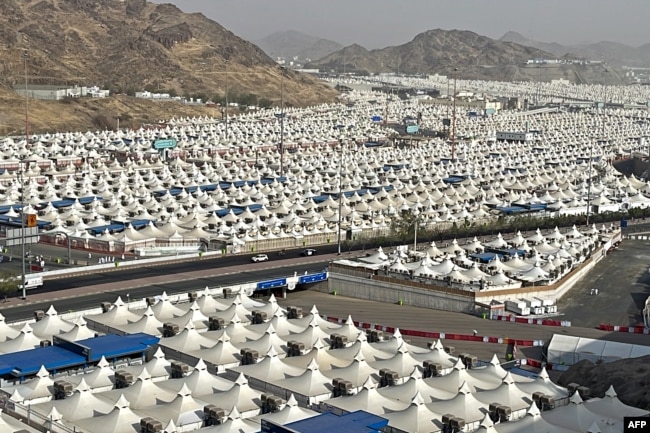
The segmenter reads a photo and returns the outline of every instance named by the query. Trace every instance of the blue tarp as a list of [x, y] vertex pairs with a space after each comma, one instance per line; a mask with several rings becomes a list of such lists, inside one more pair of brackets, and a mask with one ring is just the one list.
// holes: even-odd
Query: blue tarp
[[90, 351], [87, 356], [89, 362], [95, 362], [100, 360], [103, 355], [107, 359], [123, 357], [140, 354], [148, 350], [148, 348], [158, 343], [159, 338], [143, 333], [137, 333], [135, 334], [119, 335], [113, 334], [82, 340], [75, 342], [80, 346], [87, 347]]
[[373, 414], [360, 410], [339, 416], [330, 412], [326, 413], [302, 420], [290, 423], [285, 426], [292, 431], [303, 433], [328, 433], [332, 432], [343, 433], [378, 433], [384, 427], [388, 426], [388, 420]]
[[490, 262], [496, 258], [497, 255], [501, 260], [503, 257], [503, 255], [495, 253], [477, 253], [475, 254], [470, 254], [469, 257], [473, 259], [476, 259], [483, 263], [486, 263]]
[[33, 375], [38, 372], [42, 365], [51, 373], [57, 370], [83, 365], [87, 362], [85, 357], [71, 352], [59, 346], [48, 346], [50, 347], [39, 348], [23, 351], [0, 355], [0, 376], [6, 376], [14, 373], [16, 377]]

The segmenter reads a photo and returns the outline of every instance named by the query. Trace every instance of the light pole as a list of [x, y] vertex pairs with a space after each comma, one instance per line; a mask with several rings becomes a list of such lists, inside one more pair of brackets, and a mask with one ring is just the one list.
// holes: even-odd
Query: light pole
[[229, 93], [228, 70], [229, 59], [227, 57], [225, 60], [225, 107], [224, 111], [225, 119], [225, 130], [226, 140], [228, 140], [228, 107], [229, 103], [228, 94]]
[[[26, 217], [24, 209], [25, 205], [24, 194], [25, 187], [24, 176], [24, 162], [21, 158], [19, 170], [20, 174], [21, 200], [21, 241], [22, 271], [21, 275], [22, 287], [22, 299], [26, 300], [26, 282], [25, 239], [25, 217]], [[25, 49], [23, 53], [24, 63], [25, 97], [25, 148], [29, 148], [29, 131], [28, 108], [28, 93], [27, 70], [27, 63], [28, 53]]]
[[284, 77], [285, 67], [280, 65], [281, 83], [281, 89], [280, 123], [280, 129], [281, 127], [280, 136], [280, 177], [283, 177], [284, 173], [284, 163], [283, 159], [284, 155], [284, 147], [283, 143], [284, 139], [284, 86]]
[[342, 213], [342, 195], [343, 197], [342, 188], [342, 176], [343, 154], [343, 141], [342, 139], [339, 141], [340, 145], [339, 168], [338, 178], [339, 176], [339, 181], [338, 212], [338, 216], [337, 239], [337, 246], [338, 244], [337, 253], [339, 255], [341, 255], [341, 235]]
[[452, 163], [455, 158], [456, 136], [456, 98], [457, 78], [457, 74], [458, 68], [454, 68], [454, 75], [453, 98], [453, 108], [452, 119], [453, 117], [452, 124], [452, 138], [451, 157]]

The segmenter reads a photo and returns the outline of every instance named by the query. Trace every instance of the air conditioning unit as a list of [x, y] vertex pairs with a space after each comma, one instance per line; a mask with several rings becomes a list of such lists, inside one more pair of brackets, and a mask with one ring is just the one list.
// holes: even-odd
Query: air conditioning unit
[[335, 397], [339, 397], [341, 395], [339, 385], [340, 383], [345, 381], [344, 379], [340, 378], [334, 378], [332, 381], [333, 396]]
[[501, 405], [498, 403], [490, 403], [488, 407], [488, 414], [490, 418], [493, 422], [497, 422], [499, 418], [498, 409]]
[[339, 389], [339, 395], [344, 396], [351, 395], [353, 385], [350, 381], [344, 380], [340, 381], [339, 381], [338, 385]]
[[423, 376], [424, 378], [435, 377], [440, 375], [442, 371], [442, 365], [431, 360], [424, 360], [423, 363], [423, 370], [424, 368]]
[[64, 399], [72, 394], [74, 390], [74, 386], [70, 382], [63, 380], [56, 380], [53, 385], [54, 395], [55, 400], [60, 400]]
[[147, 307], [148, 306], [153, 306], [155, 303], [155, 298], [153, 297], [146, 297], [145, 299]]
[[330, 349], [335, 349], [339, 347], [337, 347], [337, 343], [336, 341], [339, 336], [339, 334], [335, 333], [334, 334], [330, 334]]
[[444, 349], [445, 352], [449, 354], [453, 354], [455, 351], [455, 347], [453, 346], [445, 346]]
[[115, 378], [115, 387], [119, 389], [123, 388], [127, 388], [129, 386], [134, 383], [134, 378], [133, 374], [127, 371], [121, 370], [116, 371], [114, 376]]
[[591, 393], [590, 388], [583, 386], [581, 386], [577, 388], [577, 390], [580, 396], [583, 400], [586, 400], [590, 398], [591, 397]]
[[45, 315], [45, 312], [42, 310], [35, 310], [34, 313], [34, 317], [36, 321], [39, 321], [43, 319]]
[[249, 350], [245, 353], [245, 357], [247, 360], [247, 364], [255, 364], [257, 361], [259, 357], [259, 352], [255, 350]]
[[502, 422], [506, 422], [509, 420], [512, 413], [512, 409], [510, 407], [501, 405], [497, 409], [497, 413], [499, 417], [499, 421]]
[[266, 312], [257, 311], [253, 311], [252, 318], [252, 323], [255, 324], [260, 324], [265, 322], [268, 318], [268, 316]]
[[399, 378], [399, 374], [397, 372], [393, 371], [387, 371], [384, 376], [384, 386], [394, 386]]
[[554, 398], [550, 396], [546, 395], [543, 395], [540, 399], [541, 406], [541, 410], [544, 411], [549, 410], [554, 408], [555, 406]]
[[291, 341], [287, 342], [288, 350], [288, 356], [301, 356], [303, 353], [305, 349], [305, 344], [297, 341]]
[[108, 312], [111, 308], [112, 304], [109, 302], [102, 302], [100, 305], [102, 312], [104, 313]]
[[466, 424], [464, 420], [462, 418], [456, 417], [452, 417], [449, 422], [449, 424], [452, 430], [452, 432], [459, 432], [463, 430]]
[[288, 319], [298, 319], [303, 317], [303, 315], [302, 308], [293, 306], [289, 306], [291, 307], [288, 307]]
[[204, 408], [204, 418], [205, 426], [207, 427], [221, 424], [226, 416], [225, 410], [216, 406], [212, 405], [205, 405]]
[[189, 292], [188, 295], [189, 302], [193, 302], [197, 300], [198, 298], [198, 294], [195, 292]]
[[442, 415], [441, 419], [443, 426], [442, 432], [445, 433], [449, 433], [452, 431], [451, 424], [451, 420], [456, 417], [455, 416], [451, 414], [446, 414]]
[[545, 393], [537, 391], [532, 393], [532, 399], [538, 408], [541, 408], [541, 397], [543, 397]]
[[191, 371], [191, 369], [189, 365], [182, 362], [176, 361], [172, 361], [171, 364], [171, 377], [174, 378], [181, 378], [183, 377]]
[[371, 331], [371, 342], [380, 342], [384, 340], [384, 338], [383, 331], [379, 330], [375, 330]]
[[154, 421], [154, 419], [150, 417], [145, 417], [140, 420], [140, 432], [142, 433], [146, 433], [147, 431], [147, 424], [153, 421]]
[[477, 364], [478, 360], [476, 356], [474, 356], [467, 354], [462, 354], [464, 355], [460, 355], [463, 363], [467, 369], [471, 369], [472, 368]]
[[567, 389], [568, 391], [570, 396], [572, 396], [578, 389], [581, 385], [577, 383], [570, 383], [567, 385]]
[[348, 337], [343, 335], [337, 335], [336, 340], [336, 347], [339, 348], [343, 348], [347, 346], [348, 342]]
[[224, 288], [222, 294], [223, 292], [223, 297], [226, 298], [232, 297], [233, 291], [232, 293], [232, 289], [228, 288]]
[[211, 316], [210, 318], [209, 316], [209, 321], [208, 326], [209, 324], [209, 330], [212, 331], [223, 329], [225, 326], [225, 322], [223, 318], [219, 317]]
[[180, 328], [178, 324], [168, 322], [163, 324], [163, 337], [171, 337], [177, 335], [180, 330]]
[[262, 413], [265, 414], [270, 412], [274, 412], [279, 410], [281, 405], [283, 404], [283, 400], [276, 396], [269, 394], [261, 394], [262, 408]]
[[162, 422], [156, 420], [152, 420], [146, 423], [146, 433], [161, 433], [163, 430], [163, 426]]
[[52, 345], [51, 341], [49, 340], [41, 340], [39, 344], [40, 344], [40, 347], [48, 347]]

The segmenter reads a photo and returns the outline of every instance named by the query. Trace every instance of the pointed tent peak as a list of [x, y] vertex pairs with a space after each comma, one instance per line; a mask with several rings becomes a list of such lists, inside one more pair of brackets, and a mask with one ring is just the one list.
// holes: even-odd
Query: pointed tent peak
[[242, 322], [241, 317], [240, 319], [239, 314], [235, 313], [232, 317], [229, 322], [231, 324], [241, 324]]
[[539, 371], [538, 378], [548, 382], [549, 379], [549, 376], [545, 366], [544, 366], [540, 372]]
[[269, 324], [265, 332], [265, 334], [272, 335], [277, 334], [277, 331], [275, 327], [272, 323], [269, 323]]
[[29, 334], [33, 332], [33, 330], [29, 324], [30, 323], [26, 323], [21, 327], [20, 332], [20, 333], [25, 334]]
[[246, 377], [243, 373], [240, 372], [240, 373], [234, 382], [236, 384], [241, 386], [249, 384], [248, 383], [248, 381]]
[[[105, 357], [102, 355], [97, 365], [100, 368], [110, 368], [111, 364], [107, 361]], [[160, 348], [159, 349], [160, 351]]]
[[602, 431], [595, 420], [594, 420], [591, 425], [586, 431], [586, 433], [602, 433]]
[[151, 306], [147, 306], [143, 314], [143, 317], [154, 317], [155, 315], [154, 311], [152, 310]]
[[119, 295], [116, 300], [113, 304], [113, 306], [119, 308], [119, 307], [123, 307], [126, 305], [125, 303]]
[[418, 391], [414, 396], [411, 401], [411, 405], [421, 406], [422, 405], [426, 402], [425, 401], [420, 392]]
[[273, 293], [272, 293], [269, 298], [268, 301], [269, 304], [277, 304], [277, 300]]
[[86, 381], [85, 378], [82, 377], [82, 378], [77, 386], [75, 390], [79, 392], [84, 392], [89, 391], [92, 389], [91, 388]]
[[200, 292], [200, 296], [203, 297], [207, 297], [211, 296], [211, 292], [210, 291], [209, 286], [206, 285], [204, 289]]
[[312, 346], [313, 350], [314, 349], [320, 350], [325, 348], [329, 346], [327, 345], [326, 345], [321, 337], [318, 337]]
[[74, 322], [75, 326], [80, 327], [87, 327], [87, 323], [84, 317], [83, 316], [79, 316]]
[[48, 420], [52, 422], [59, 422], [61, 421], [63, 417], [61, 413], [57, 410], [55, 406], [53, 406], [47, 416]]
[[227, 418], [230, 420], [236, 420], [241, 418], [241, 416], [239, 412], [236, 407], [235, 405]]
[[310, 321], [308, 325], [308, 327], [312, 328], [316, 328], [320, 326], [319, 325], [316, 315], [312, 315]]
[[40, 369], [39, 370], [36, 375], [36, 377], [41, 378], [47, 377], [50, 375], [44, 365], [41, 365]]
[[278, 354], [273, 345], [271, 345], [268, 351], [265, 356], [266, 357], [271, 358], [278, 357]]
[[315, 316], [319, 315], [319, 312], [316, 306], [317, 305], [313, 305], [310, 311], [310, 315], [311, 314]]
[[194, 311], [200, 311], [200, 307], [195, 299], [190, 306], [189, 310]]
[[58, 313], [54, 307], [55, 306], [51, 305], [50, 306], [45, 313], [46, 316], [57, 316], [58, 314]]
[[485, 429], [489, 429], [493, 427], [494, 427], [494, 423], [490, 417], [489, 413], [486, 413], [484, 417], [480, 423], [479, 428], [480, 429], [481, 427]]
[[581, 397], [578, 392], [574, 392], [574, 393], [569, 399], [570, 402], [577, 405], [583, 404], [584, 400]]
[[136, 379], [137, 380], [145, 381], [147, 380], [151, 380], [152, 376], [146, 367], [142, 369], [139, 375]]
[[402, 338], [402, 335], [399, 329], [400, 328], [395, 328], [393, 335], [393, 338], [400, 339]]
[[502, 380], [502, 383], [507, 385], [511, 385], [515, 383], [515, 382], [510, 372], [508, 371]]
[[536, 403], [534, 402], [533, 402], [527, 411], [527, 415], [529, 416], [536, 417], [541, 416], [541, 413]]
[[307, 366], [306, 369], [312, 371], [317, 371], [319, 370], [319, 366], [316, 360], [314, 359], [312, 359]]
[[349, 326], [354, 326], [354, 322], [350, 314], [347, 318], [345, 324]]
[[500, 365], [500, 362], [496, 354], [493, 354], [493, 355], [489, 363], [490, 363], [490, 365], [496, 366]]
[[360, 350], [354, 355], [353, 360], [359, 362], [363, 362], [365, 361], [365, 357], [362, 350]]
[[186, 324], [184, 325], [183, 330], [187, 330], [189, 331], [194, 330], [196, 329], [193, 321], [192, 320], [188, 320]]
[[444, 351], [444, 347], [440, 339], [438, 339], [431, 345], [431, 349], [434, 350], [440, 350]]
[[458, 391], [459, 394], [463, 394], [466, 395], [471, 394], [471, 389], [466, 381], [464, 381], [460, 387]]
[[11, 396], [10, 395], [10, 399], [12, 402], [21, 403], [26, 399], [19, 393], [18, 389], [14, 389], [14, 390]]
[[183, 383], [183, 384], [177, 393], [177, 396], [184, 397], [192, 396], [191, 395], [191, 391], [189, 387], [188, 387], [186, 383]]
[[162, 301], [169, 301], [169, 297], [166, 292], [167, 291], [163, 291], [159, 298], [161, 302]]
[[617, 396], [617, 394], [612, 384], [610, 386], [605, 393], [605, 397], [614, 398], [618, 397]]
[[365, 381], [362, 386], [362, 388], [368, 389], [368, 390], [376, 388], [376, 383], [370, 374], [367, 379]]
[[154, 359], [165, 359], [165, 355], [160, 346], [159, 346], [154, 353], [153, 356]]
[[195, 365], [194, 368], [196, 371], [205, 371], [207, 370], [207, 366], [203, 359], [201, 358], [199, 358], [199, 359]]
[[130, 403], [123, 394], [121, 394], [117, 401], [114, 404], [114, 408], [120, 409], [124, 409], [130, 407]]
[[405, 354], [409, 352], [406, 342], [402, 341], [397, 350], [398, 353]]
[[293, 393], [291, 395], [290, 393], [288, 400], [287, 398], [286, 406], [289, 407], [297, 407], [298, 405], [298, 403]]
[[457, 359], [453, 367], [453, 369], [458, 370], [465, 370], [466, 367], [461, 359], [462, 358], [457, 358]]
[[240, 293], [237, 293], [235, 297], [234, 297], [232, 302], [231, 305], [240, 305], [244, 302], [242, 302], [242, 298]]
[[179, 431], [178, 430], [172, 418], [170, 420], [164, 428], [163, 431], [166, 433], [176, 433]]
[[1, 312], [0, 314], [0, 322], [4, 322], [5, 320], [4, 314], [3, 316]]

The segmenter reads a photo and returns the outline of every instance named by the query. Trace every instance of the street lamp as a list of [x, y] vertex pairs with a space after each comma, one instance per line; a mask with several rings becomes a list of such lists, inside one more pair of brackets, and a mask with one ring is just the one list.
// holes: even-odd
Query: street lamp
[[339, 179], [339, 189], [338, 204], [338, 216], [337, 239], [337, 246], [338, 244], [337, 254], [341, 256], [341, 235], [342, 213], [342, 195], [343, 197], [342, 188], [342, 177], [343, 155], [343, 139], [339, 139], [340, 146], [339, 167], [339, 171], [338, 175]]
[[280, 120], [280, 129], [281, 127], [280, 136], [280, 144], [279, 148], [280, 154], [280, 177], [283, 177], [284, 173], [284, 163], [283, 159], [284, 155], [284, 148], [283, 144], [284, 138], [284, 80], [285, 67], [280, 65], [281, 83]]
[[225, 130], [226, 140], [228, 140], [228, 107], [229, 103], [228, 94], [229, 93], [228, 70], [229, 59], [227, 57], [225, 60], [225, 107], [224, 111], [225, 121]]
[[453, 108], [452, 119], [453, 117], [452, 124], [452, 138], [451, 157], [452, 163], [455, 158], [456, 136], [456, 98], [457, 78], [457, 74], [458, 68], [454, 68], [454, 75], [453, 98]]
[[[20, 179], [21, 194], [20, 198], [21, 202], [21, 230], [22, 270], [21, 274], [22, 288], [22, 299], [26, 300], [26, 267], [25, 254], [26, 256], [25, 247], [25, 213], [24, 209], [25, 207], [24, 192], [25, 188], [24, 175], [24, 162], [21, 158], [19, 169]], [[28, 93], [27, 70], [27, 66], [28, 50], [23, 50], [24, 66], [25, 96], [25, 148], [29, 148], [29, 129], [28, 106]]]

